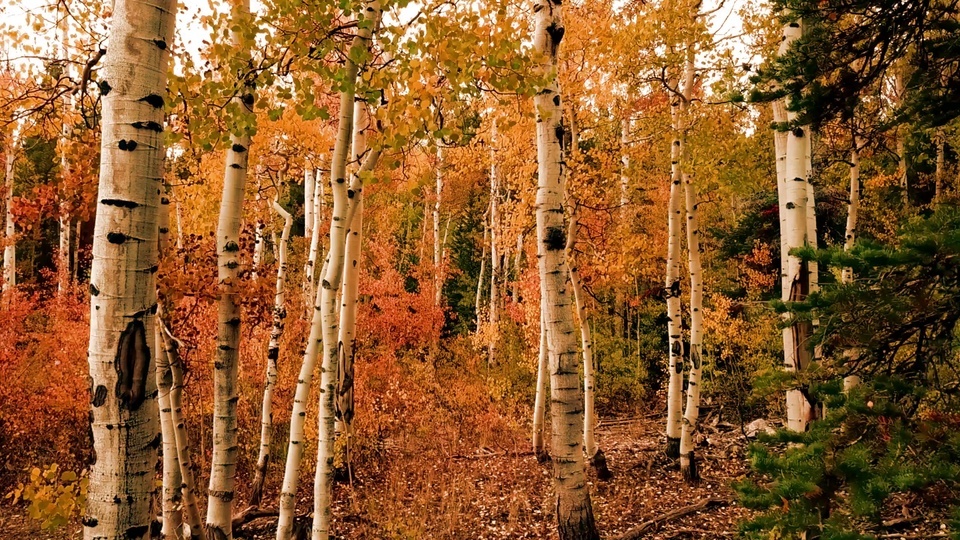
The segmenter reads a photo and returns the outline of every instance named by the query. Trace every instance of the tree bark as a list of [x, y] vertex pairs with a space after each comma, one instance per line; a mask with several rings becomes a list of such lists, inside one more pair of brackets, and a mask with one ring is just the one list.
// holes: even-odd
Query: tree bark
[[[352, 447], [354, 408], [354, 367], [356, 351], [355, 344], [362, 238], [362, 223], [363, 201], [362, 184], [358, 175], [354, 175], [350, 188], [353, 193], [353, 203], [355, 207], [352, 220], [347, 231], [344, 257], [346, 262], [341, 293], [340, 321], [338, 334], [339, 350], [336, 410], [336, 420], [342, 424], [342, 434], [346, 437], [344, 447], [344, 462], [350, 474], [350, 452]], [[370, 124], [367, 103], [362, 101], [354, 101], [354, 123], [352, 147], [352, 161], [360, 164], [367, 152], [367, 133]]]
[[14, 188], [14, 166], [16, 155], [16, 142], [15, 133], [11, 130], [5, 145], [5, 168], [4, 219], [5, 223], [4, 242], [4, 259], [2, 292], [5, 296], [16, 288], [16, 234], [12, 208]]
[[566, 259], [566, 231], [564, 225], [564, 164], [562, 144], [564, 134], [560, 91], [557, 81], [557, 53], [564, 31], [561, 4], [555, 0], [536, 0], [533, 7], [535, 17], [534, 48], [542, 56], [540, 70], [552, 80], [534, 96], [534, 105], [537, 112], [538, 184], [536, 203], [539, 270], [546, 325], [551, 384], [552, 449], [559, 538], [563, 540], [598, 540], [599, 536], [592, 511], [582, 450], [583, 406], [578, 373], [578, 354], [571, 307], [571, 292], [568, 286], [569, 271]]
[[[237, 406], [239, 398], [237, 385], [238, 377], [241, 318], [241, 310], [237, 300], [240, 269], [240, 231], [251, 136], [245, 132], [230, 134], [230, 146], [226, 151], [226, 162], [220, 212], [216, 235], [218, 262], [218, 346], [213, 379], [214, 393], [213, 445], [206, 520], [206, 537], [218, 540], [230, 540], [232, 536], [233, 505], [238, 444]], [[239, 99], [243, 114], [253, 118], [254, 88], [250, 81], [238, 81], [242, 95]], [[242, 0], [234, 5], [233, 21], [237, 25], [250, 24], [249, 0]], [[231, 43], [240, 51], [245, 47], [240, 28], [231, 32]]]
[[[64, 200], [66, 194], [61, 191], [60, 194], [58, 223], [59, 227], [59, 245], [57, 269], [58, 279], [58, 293], [62, 293], [68, 290], [71, 284], [72, 224], [68, 201]], [[72, 130], [68, 113], [71, 106], [70, 93], [64, 93], [61, 100], [61, 131], [59, 143], [60, 161], [60, 174], [64, 187], [70, 175], [70, 161], [68, 155], [68, 149], [69, 137]], [[69, 49], [69, 14], [64, 12], [58, 26], [61, 33], [60, 53], [65, 71], [62, 76], [70, 78], [68, 57]]]
[[539, 462], [543, 462], [550, 458], [545, 448], [544, 437], [544, 421], [545, 417], [547, 385], [549, 376], [548, 367], [548, 350], [546, 324], [542, 305], [541, 304], [540, 327], [540, 338], [535, 399], [533, 414], [533, 425], [532, 444], [534, 454]]
[[625, 207], [629, 202], [629, 179], [630, 157], [628, 153], [631, 123], [629, 117], [625, 117], [621, 122], [621, 149], [620, 196], [620, 206]]
[[[785, 181], [783, 193], [785, 201], [781, 206], [784, 210], [782, 244], [787, 252], [783, 279], [782, 301], [787, 302], [804, 300], [809, 292], [809, 270], [806, 263], [788, 251], [808, 245], [808, 199], [809, 195], [807, 157], [808, 126], [796, 126], [786, 132], [784, 177]], [[799, 371], [808, 367], [813, 357], [809, 347], [810, 323], [797, 321], [783, 328], [784, 362], [786, 371]], [[805, 431], [813, 409], [800, 389], [793, 389], [786, 392], [787, 428], [796, 431]], [[801, 35], [800, 23], [790, 23], [784, 26], [782, 47], [786, 48]], [[792, 123], [797, 116], [787, 106], [787, 120]]]
[[346, 165], [354, 120], [355, 86], [359, 67], [354, 58], [367, 54], [370, 50], [374, 28], [379, 22], [380, 6], [378, 0], [371, 0], [364, 9], [360, 23], [368, 20], [370, 24], [359, 24], [344, 67], [347, 86], [341, 93], [339, 126], [331, 167], [331, 183], [334, 204], [330, 230], [330, 244], [321, 283], [319, 308], [321, 317], [324, 352], [321, 366], [318, 455], [314, 487], [314, 513], [312, 531], [312, 540], [327, 540], [330, 536], [330, 529], [334, 464], [334, 441], [335, 401], [339, 362], [342, 345], [339, 339], [339, 323], [337, 315], [337, 295], [343, 279], [347, 231], [357, 210], [356, 200], [362, 198], [363, 175], [375, 168], [380, 152], [374, 149], [366, 158], [360, 169], [352, 179], [348, 190], [346, 182]]
[[[702, 307], [703, 299], [703, 283], [697, 196], [691, 168], [689, 148], [684, 140], [680, 150], [680, 154], [686, 216], [686, 228], [688, 255], [688, 265], [690, 284], [690, 343], [689, 355], [690, 363], [687, 381], [687, 401], [681, 428], [680, 452], [680, 467], [682, 475], [687, 482], [697, 482], [699, 477], [694, 450], [693, 437], [699, 418], [700, 394], [699, 384], [701, 375], [702, 359], [703, 319]], [[681, 113], [687, 114], [693, 90], [695, 71], [695, 49], [691, 43], [687, 49], [687, 57], [684, 73], [684, 103]]]
[[436, 153], [436, 182], [435, 193], [436, 197], [433, 211], [434, 261], [434, 270], [435, 274], [434, 283], [434, 307], [439, 308], [441, 304], [442, 298], [444, 278], [442, 269], [443, 259], [443, 247], [441, 239], [440, 226], [440, 212], [442, 199], [443, 185], [443, 172], [444, 154], [442, 145], [438, 142]]
[[280, 349], [280, 342], [284, 329], [286, 316], [284, 291], [286, 272], [287, 247], [292, 223], [292, 216], [274, 199], [272, 207], [285, 222], [279, 240], [275, 294], [272, 324], [267, 355], [265, 383], [261, 408], [261, 428], [259, 452], [256, 471], [253, 483], [250, 504], [256, 508], [261, 504], [263, 489], [270, 460], [270, 449], [273, 431], [273, 395], [277, 379], [277, 365]]
[[[319, 211], [314, 205], [315, 198], [314, 194], [320, 189], [318, 185], [311, 189], [309, 195], [304, 199], [308, 200], [311, 208], [310, 215], [304, 219], [310, 224], [309, 230], [310, 234], [305, 237], [310, 239], [308, 256], [304, 272], [304, 299], [308, 314], [313, 303], [316, 293], [316, 281], [315, 272], [320, 243]], [[305, 171], [304, 185], [322, 184], [320, 177], [316, 177], [308, 171]]]
[[483, 221], [484, 232], [482, 246], [481, 263], [479, 272], [475, 302], [476, 326], [476, 333], [480, 334], [483, 328], [484, 319], [482, 309], [483, 285], [484, 281], [485, 269], [487, 258], [487, 247], [489, 239], [489, 229], [486, 214]]
[[91, 300], [90, 339], [88, 359], [91, 388], [91, 427], [95, 459], [91, 467], [87, 506], [82, 521], [86, 540], [138, 540], [148, 538], [154, 516], [151, 510], [155, 469], [161, 440], [154, 366], [156, 291], [155, 269], [158, 262], [158, 211], [163, 170], [163, 109], [169, 48], [173, 38], [176, 3], [169, 1], [118, 0], [114, 5], [108, 49], [103, 63], [101, 87], [110, 89], [103, 92], [100, 173], [90, 286]]
[[666, 262], [665, 289], [668, 323], [668, 336], [669, 350], [667, 410], [666, 427], [666, 455], [672, 458], [679, 458], [682, 430], [682, 419], [683, 345], [682, 340], [680, 263], [681, 253], [681, 212], [682, 190], [681, 158], [684, 140], [682, 117], [685, 110], [684, 97], [677, 97], [671, 105], [671, 113], [674, 135], [671, 150], [671, 182], [668, 206], [668, 244]]
[[498, 306], [499, 292], [498, 288], [499, 256], [497, 248], [499, 219], [498, 203], [499, 191], [499, 182], [496, 164], [496, 148], [497, 130], [496, 119], [494, 118], [491, 130], [490, 159], [490, 224], [489, 228], [491, 269], [490, 282], [490, 293], [488, 313], [488, 321], [491, 329], [488, 335], [488, 362], [491, 366], [497, 364], [497, 343], [499, 339], [499, 321]]

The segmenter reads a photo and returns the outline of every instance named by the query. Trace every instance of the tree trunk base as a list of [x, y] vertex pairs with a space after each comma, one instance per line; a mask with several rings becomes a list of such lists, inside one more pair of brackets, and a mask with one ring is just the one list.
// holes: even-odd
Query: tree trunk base
[[257, 508], [261, 505], [266, 473], [269, 462], [269, 454], [264, 461], [258, 465], [252, 485], [250, 501], [250, 506]]
[[550, 453], [543, 449], [540, 449], [533, 452], [538, 463], [543, 464], [551, 461]]
[[680, 467], [682, 476], [685, 482], [692, 484], [697, 484], [700, 480], [698, 467], [694, 452], [692, 449], [688, 455], [681, 458], [681, 463]]
[[666, 456], [672, 459], [678, 459], [680, 456], [680, 438], [667, 437], [667, 442], [665, 452]]
[[585, 508], [578, 508], [565, 518], [562, 506], [558, 500], [557, 510], [558, 524], [558, 531], [560, 540], [601, 540], [592, 511], [592, 505], [589, 495], [586, 496]]
[[589, 459], [589, 464], [595, 469], [598, 480], [606, 481], [612, 478], [613, 476], [608, 467], [606, 458], [602, 450], [598, 449], [594, 455], [594, 456]]

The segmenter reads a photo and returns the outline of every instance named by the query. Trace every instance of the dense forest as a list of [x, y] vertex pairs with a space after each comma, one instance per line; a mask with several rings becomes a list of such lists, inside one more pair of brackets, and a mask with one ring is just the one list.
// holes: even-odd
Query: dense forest
[[179, 4], [174, 0], [5, 1], [0, 6], [0, 153], [3, 164], [2, 292], [0, 310], [0, 538], [101, 540], [360, 539], [901, 539], [960, 538], [960, 2], [956, 0], [624, 0], [339, 0], [237, 0]]

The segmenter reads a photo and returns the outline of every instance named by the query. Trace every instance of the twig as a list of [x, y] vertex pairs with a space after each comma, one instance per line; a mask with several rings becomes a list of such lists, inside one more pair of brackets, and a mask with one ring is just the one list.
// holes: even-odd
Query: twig
[[663, 523], [674, 520], [715, 505], [725, 505], [731, 502], [727, 499], [710, 497], [693, 504], [666, 513], [645, 522], [633, 529], [616, 538], [616, 540], [638, 540]]

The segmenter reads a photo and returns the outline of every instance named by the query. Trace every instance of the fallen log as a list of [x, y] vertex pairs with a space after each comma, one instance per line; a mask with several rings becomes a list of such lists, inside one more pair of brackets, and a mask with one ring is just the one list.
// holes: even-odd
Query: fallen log
[[729, 499], [711, 497], [699, 501], [690, 505], [676, 509], [644, 522], [638, 526], [615, 538], [615, 540], [638, 540], [644, 537], [648, 533], [665, 523], [708, 508], [712, 506], [722, 506], [730, 503]]

